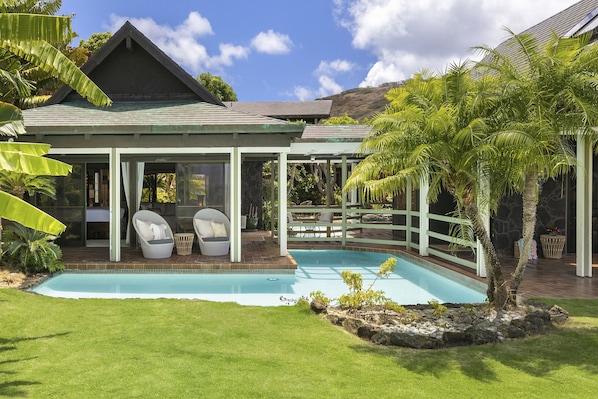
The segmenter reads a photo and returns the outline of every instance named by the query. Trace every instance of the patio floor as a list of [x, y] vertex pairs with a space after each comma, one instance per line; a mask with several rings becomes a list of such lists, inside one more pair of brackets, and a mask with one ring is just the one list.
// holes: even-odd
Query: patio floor
[[[176, 248], [171, 258], [165, 259], [144, 259], [140, 249], [121, 248], [121, 263], [109, 262], [109, 248], [73, 248], [63, 247], [63, 261], [68, 269], [89, 270], [122, 270], [126, 269], [143, 270], [179, 270], [183, 269], [200, 270], [252, 270], [273, 269], [280, 270], [296, 268], [296, 263], [290, 255], [279, 257], [279, 249], [277, 241], [269, 236], [268, 231], [242, 233], [242, 262], [232, 264], [228, 255], [219, 257], [202, 256], [196, 246], [191, 255], [184, 256], [176, 254]], [[575, 276], [575, 255], [566, 255], [561, 259], [541, 259], [529, 263], [519, 293], [524, 297], [576, 298], [585, 299], [598, 298], [598, 271], [598, 253], [594, 259], [594, 278], [583, 278]], [[288, 249], [341, 249], [340, 244], [336, 243], [312, 241], [288, 242]], [[343, 249], [379, 252], [396, 254], [405, 248], [387, 245], [353, 244]], [[473, 270], [445, 262], [433, 257], [426, 257], [425, 259], [477, 279], [485, 281], [476, 277]], [[502, 257], [501, 261], [505, 274], [505, 279], [509, 280], [517, 261], [514, 257]], [[367, 236], [379, 234], [376, 230]], [[409, 254], [416, 255], [413, 251]]]

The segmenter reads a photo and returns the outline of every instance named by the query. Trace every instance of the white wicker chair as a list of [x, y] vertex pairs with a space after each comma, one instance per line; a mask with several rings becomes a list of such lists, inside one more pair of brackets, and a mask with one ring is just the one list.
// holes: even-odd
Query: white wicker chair
[[[146, 210], [140, 210], [133, 215], [133, 224], [138, 236], [144, 258], [155, 259], [161, 259], [171, 257], [173, 251], [174, 245], [173, 233], [170, 227], [163, 217], [152, 211]], [[152, 235], [153, 233], [151, 224], [159, 226], [163, 229], [164, 234], [164, 238], [154, 239]]]
[[[218, 210], [210, 208], [205, 208], [200, 210], [194, 215], [193, 222], [194, 229], [198, 238], [199, 247], [202, 255], [211, 256], [221, 256], [225, 255], [229, 252], [230, 244], [230, 221], [225, 214]], [[209, 230], [212, 222], [216, 224], [223, 224], [227, 235], [216, 234], [216, 237], [213, 236], [214, 230], [211, 235]], [[208, 227], [206, 228], [202, 228], [202, 224]]]

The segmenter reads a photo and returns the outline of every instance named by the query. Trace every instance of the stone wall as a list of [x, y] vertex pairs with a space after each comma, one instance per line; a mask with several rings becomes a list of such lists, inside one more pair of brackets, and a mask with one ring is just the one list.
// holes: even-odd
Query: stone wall
[[250, 205], [257, 206], [258, 208], [258, 229], [263, 229], [263, 211], [262, 207], [263, 203], [263, 183], [262, 179], [263, 171], [263, 161], [243, 161], [241, 169], [241, 212], [245, 215], [248, 213]]
[[[561, 234], [567, 235], [566, 227], [568, 195], [567, 182], [561, 178], [555, 180], [551, 179], [543, 184], [540, 194], [537, 212], [537, 219], [534, 237], [537, 243], [538, 255], [541, 256], [540, 234], [545, 234], [547, 226], [551, 224], [556, 225], [561, 230]], [[513, 195], [503, 199], [495, 216], [492, 220], [492, 238], [498, 253], [505, 256], [513, 256], [514, 242], [521, 238], [522, 232], [522, 200], [520, 195]]]

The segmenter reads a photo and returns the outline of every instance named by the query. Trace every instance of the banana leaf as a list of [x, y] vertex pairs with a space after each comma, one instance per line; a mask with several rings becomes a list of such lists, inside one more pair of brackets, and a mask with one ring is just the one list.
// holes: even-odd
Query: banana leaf
[[[49, 158], [46, 158], [21, 152], [9, 151], [2, 151], [0, 153], [0, 170], [5, 170], [33, 175], [67, 176], [72, 170], [72, 166], [63, 162]], [[13, 143], [3, 143], [4, 145]]]
[[30, 204], [8, 193], [0, 191], [0, 218], [4, 218], [21, 224], [26, 227], [45, 232], [54, 235], [58, 235], [65, 231], [66, 227], [65, 225], [53, 217]]

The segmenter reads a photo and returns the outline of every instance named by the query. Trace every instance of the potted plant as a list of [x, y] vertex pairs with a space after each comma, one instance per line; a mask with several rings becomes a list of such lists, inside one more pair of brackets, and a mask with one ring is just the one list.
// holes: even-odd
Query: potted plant
[[250, 204], [249, 211], [247, 215], [246, 228], [248, 230], [256, 230], [258, 225], [258, 211], [257, 206], [253, 206], [253, 204]]

